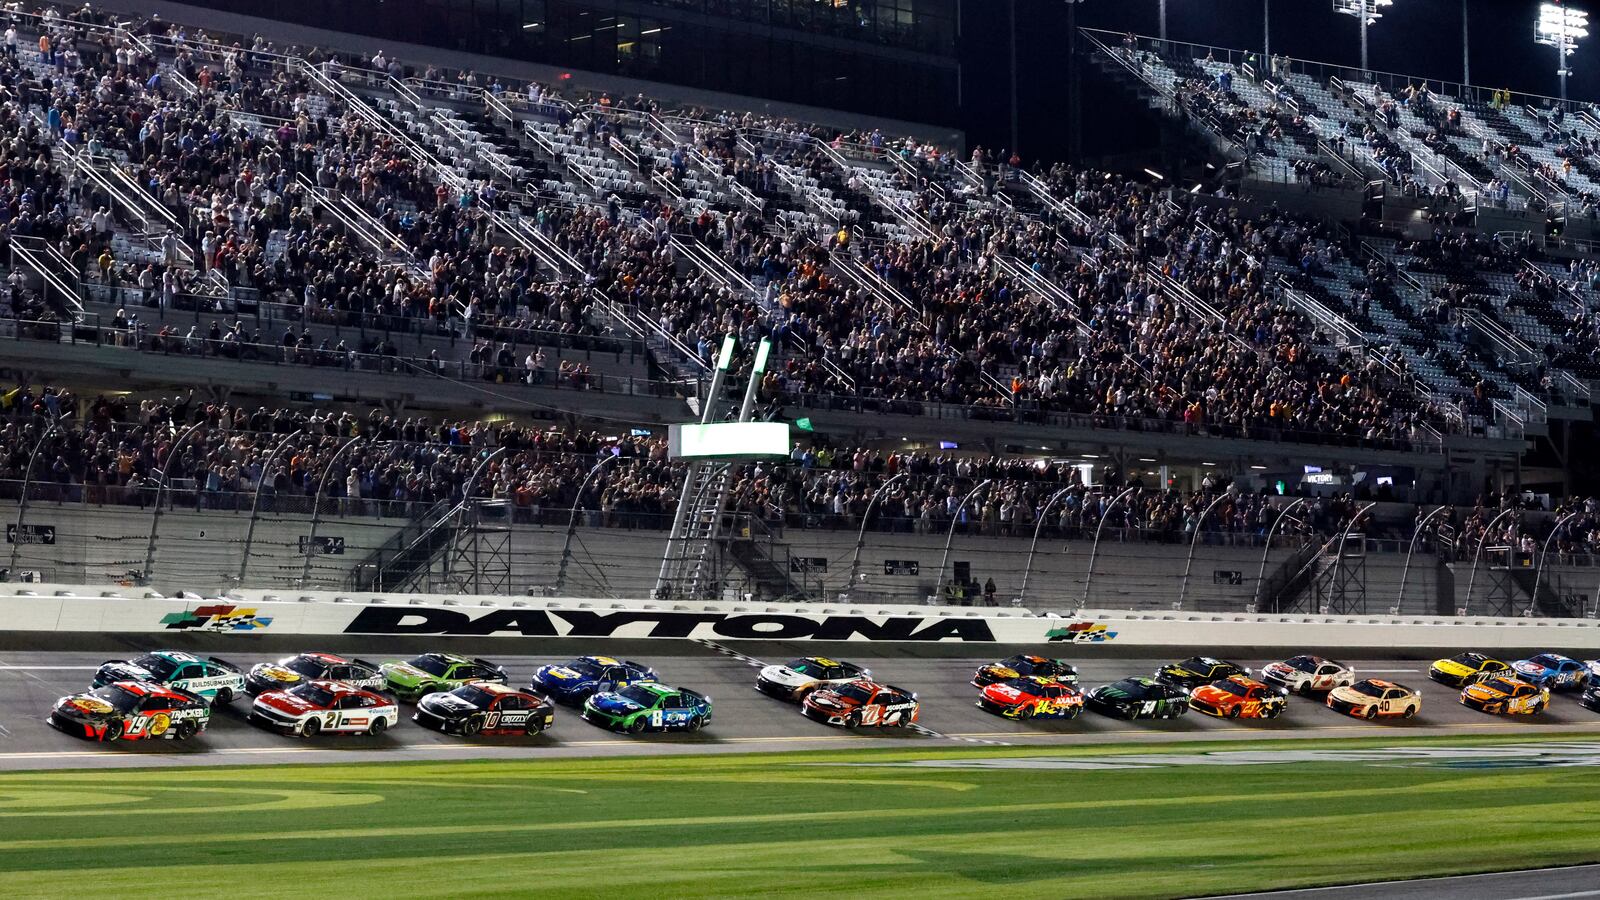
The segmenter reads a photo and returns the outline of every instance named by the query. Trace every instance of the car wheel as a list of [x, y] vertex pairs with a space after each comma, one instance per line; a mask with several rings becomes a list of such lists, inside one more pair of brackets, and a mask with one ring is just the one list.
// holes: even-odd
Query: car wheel
[[1308, 681], [1302, 683], [1298, 692], [1301, 696], [1308, 697], [1312, 696], [1313, 690], [1310, 681]]
[[630, 722], [626, 730], [631, 734], [638, 734], [644, 732], [646, 725], [646, 720], [644, 716], [638, 716]]
[[1543, 701], [1540, 701], [1533, 704], [1530, 710], [1530, 714], [1538, 714], [1543, 711], [1544, 707]]
[[1242, 713], [1241, 706], [1235, 705], [1228, 710], [1227, 717], [1231, 719], [1238, 719]]
[[232, 690], [227, 688], [222, 688], [217, 691], [213, 703], [214, 706], [225, 706], [232, 702], [233, 696]]
[[301, 735], [307, 737], [313, 737], [319, 734], [322, 729], [320, 719], [313, 717], [305, 719], [300, 728]]
[[847, 729], [853, 729], [859, 727], [861, 724], [861, 720], [858, 714], [851, 714], [845, 718], [844, 727]]
[[1019, 707], [1017, 719], [1021, 720], [1032, 719], [1036, 711], [1033, 707], [1024, 706], [1020, 708]]
[[174, 739], [178, 741], [186, 741], [193, 737], [198, 731], [198, 725], [191, 720], [179, 723], [174, 732]]
[[696, 716], [691, 719], [687, 725], [687, 730], [690, 732], [699, 732], [703, 727], [704, 723], [702, 717]]
[[1413, 718], [1417, 712], [1417, 707], [1413, 705], [1407, 706], [1403, 716], [1407, 719]]
[[1363, 715], [1365, 719], [1372, 720], [1377, 717], [1377, 706], [1370, 706], [1365, 709]]
[[484, 729], [486, 718], [481, 714], [474, 714], [468, 718], [464, 724], [462, 732], [463, 735], [472, 735], [481, 734]]
[[107, 725], [106, 731], [104, 732], [103, 741], [108, 742], [113, 742], [119, 740], [122, 736], [124, 732], [124, 723], [120, 721], [113, 721]]
[[368, 735], [374, 737], [382, 735], [386, 730], [388, 726], [388, 722], [386, 718], [379, 716], [373, 719], [368, 728]]

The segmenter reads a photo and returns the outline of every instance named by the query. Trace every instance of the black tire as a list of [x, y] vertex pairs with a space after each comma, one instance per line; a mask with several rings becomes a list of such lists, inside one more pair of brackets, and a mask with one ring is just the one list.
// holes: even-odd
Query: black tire
[[1413, 705], [1408, 705], [1403, 715], [1404, 718], [1409, 719], [1413, 718], [1417, 712], [1417, 708]]
[[1033, 718], [1035, 714], [1035, 709], [1030, 706], [1024, 706], [1019, 709], [1017, 718], [1020, 720], [1025, 720]]
[[1076, 706], [1068, 709], [1066, 717], [1069, 720], [1075, 719], [1082, 715], [1084, 708], [1083, 706]]
[[647, 723], [646, 718], [642, 715], [635, 718], [626, 729], [629, 734], [640, 734], [645, 730]]
[[1226, 716], [1231, 719], [1236, 719], [1240, 717], [1242, 713], [1242, 709], [1240, 705], [1236, 704], [1230, 708]]
[[1367, 707], [1364, 713], [1364, 717], [1368, 720], [1375, 720], [1377, 716], [1377, 708], [1375, 705]]
[[380, 736], [387, 730], [388, 724], [387, 719], [381, 716], [378, 716], [373, 719], [368, 728], [367, 735], [374, 737]]
[[221, 706], [225, 706], [231, 703], [233, 699], [233, 690], [226, 688], [222, 688], [217, 691], [213, 703], [213, 707]]
[[476, 735], [482, 733], [487, 719], [484, 715], [475, 713], [467, 718], [463, 726], [462, 735]]
[[174, 739], [181, 742], [188, 740], [198, 733], [199, 727], [193, 720], [186, 720], [177, 725], [174, 732]]
[[108, 724], [102, 740], [105, 742], [115, 742], [121, 738], [125, 729], [124, 722], [117, 720]]
[[1299, 694], [1304, 697], [1312, 697], [1313, 691], [1310, 681], [1307, 681], [1302, 683], [1302, 684], [1298, 691]]
[[851, 714], [846, 717], [843, 727], [847, 729], [854, 729], [860, 727], [861, 723], [860, 715], [856, 714]]
[[704, 726], [703, 718], [697, 715], [690, 719], [686, 729], [690, 732], [699, 732]]
[[300, 729], [300, 734], [305, 737], [314, 737], [320, 734], [322, 729], [320, 718], [312, 717], [303, 722]]

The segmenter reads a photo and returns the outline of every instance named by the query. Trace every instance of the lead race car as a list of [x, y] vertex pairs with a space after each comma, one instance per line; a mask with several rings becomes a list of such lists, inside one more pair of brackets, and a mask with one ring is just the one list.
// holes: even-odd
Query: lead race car
[[760, 670], [756, 683], [756, 689], [768, 695], [793, 702], [801, 701], [807, 693], [818, 688], [871, 677], [871, 671], [861, 666], [822, 657], [805, 657], [793, 660], [783, 665], [766, 666]]
[[358, 659], [351, 659], [323, 652], [305, 652], [273, 662], [254, 665], [245, 675], [245, 690], [253, 697], [265, 691], [286, 689], [308, 680], [325, 680], [338, 681], [364, 690], [381, 691], [386, 689], [387, 681], [377, 664]]
[[392, 698], [332, 681], [308, 681], [287, 690], [264, 692], [255, 699], [249, 719], [252, 723], [283, 733], [309, 737], [324, 733], [380, 735], [399, 721], [398, 705]]
[[892, 726], [909, 727], [917, 721], [920, 711], [920, 703], [914, 693], [899, 688], [864, 679], [817, 690], [807, 696], [802, 705], [802, 712], [806, 717], [831, 725], [847, 728], [866, 726]]
[[52, 726], [74, 736], [103, 742], [148, 739], [186, 740], [205, 730], [211, 715], [210, 705], [198, 695], [179, 689], [152, 683], [126, 681], [110, 683], [91, 692], [76, 694], [59, 699], [47, 720]]
[[203, 658], [183, 651], [158, 650], [127, 660], [114, 660], [101, 664], [92, 681], [92, 686], [97, 688], [118, 681], [136, 681], [163, 685], [195, 694], [219, 705], [225, 705], [245, 690], [245, 677], [236, 665], [214, 657]]

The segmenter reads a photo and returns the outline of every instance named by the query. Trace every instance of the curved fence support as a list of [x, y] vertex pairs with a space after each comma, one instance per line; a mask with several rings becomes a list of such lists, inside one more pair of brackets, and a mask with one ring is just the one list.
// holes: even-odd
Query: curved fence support
[[1557, 521], [1551, 532], [1545, 539], [1542, 545], [1532, 590], [1530, 596], [1530, 610], [1536, 609], [1538, 601], [1538, 594], [1542, 581], [1547, 562], [1550, 543], [1563, 526], [1578, 515], [1577, 513], [1570, 513]]
[[875, 491], [871, 497], [863, 513], [853, 554], [851, 567], [846, 587], [847, 592], [853, 588], [859, 577], [860, 560], [864, 546], [864, 536], [871, 513], [882, 496], [891, 486], [909, 476], [909, 473], [903, 472], [892, 477]]
[[327, 481], [334, 467], [342, 456], [355, 445], [368, 439], [358, 436], [351, 439], [341, 446], [329, 460], [320, 477], [312, 499], [312, 517], [304, 554], [302, 573], [299, 581], [300, 587], [305, 588], [308, 583], [312, 559], [316, 551], [317, 534], [321, 518], [321, 501], [324, 495]]
[[1431, 520], [1440, 513], [1452, 508], [1448, 506], [1440, 506], [1419, 520], [1414, 529], [1408, 548], [1396, 597], [1396, 610], [1403, 604], [1408, 575], [1417, 542]]
[[1083, 594], [1079, 605], [1080, 609], [1088, 604], [1094, 571], [1094, 567], [1101, 535], [1105, 522], [1112, 510], [1116, 508], [1125, 497], [1139, 489], [1135, 487], [1129, 487], [1117, 495], [1102, 514], [1096, 528], [1087, 569]]
[[1185, 601], [1194, 558], [1198, 543], [1203, 533], [1204, 523], [1214, 508], [1222, 501], [1231, 497], [1225, 490], [1205, 507], [1196, 523], [1195, 532], [1191, 539], [1180, 587], [1180, 594], [1175, 608], [1181, 610]]
[[569, 520], [559, 564], [555, 588], [557, 595], [561, 595], [564, 591], [571, 555], [571, 549], [577, 526], [577, 517], [582, 496], [592, 479], [601, 472], [606, 465], [619, 457], [614, 455], [603, 458], [591, 468], [577, 490], [573, 504], [569, 512]]
[[1470, 615], [1470, 605], [1473, 593], [1479, 563], [1485, 545], [1489, 536], [1499, 522], [1515, 510], [1509, 509], [1501, 512], [1491, 520], [1485, 528], [1475, 552], [1469, 578], [1468, 590], [1462, 606], [1464, 613]]
[[1075, 487], [1070, 486], [1061, 489], [1051, 496], [1039, 513], [1029, 550], [1021, 584], [1016, 599], [1016, 605], [1020, 606], [1024, 604], [1028, 585], [1039, 539], [1043, 525], [1050, 511], [1059, 500]]
[[939, 602], [945, 581], [945, 572], [952, 544], [955, 529], [968, 503], [980, 492], [992, 484], [992, 479], [986, 479], [975, 486], [963, 499], [953, 514], [943, 552], [934, 594], [935, 602]]
[[67, 417], [64, 415], [51, 422], [34, 446], [30, 454], [23, 478], [12, 545], [9, 556], [9, 561], [4, 576], [7, 579], [14, 577], [20, 549], [25, 542], [24, 531], [25, 518], [28, 508], [32, 474], [39, 454], [45, 443]]
[[201, 427], [202, 423], [197, 422], [189, 426], [173, 445], [157, 477], [157, 487], [143, 571], [142, 581], [148, 584], [153, 575], [153, 565], [158, 539], [158, 528], [163, 509], [163, 500], [169, 484], [168, 472], [173, 462], [177, 459], [188, 440]]
[[248, 522], [237, 582], [242, 585], [247, 577], [249, 562], [253, 544], [254, 531], [257, 523], [263, 485], [271, 475], [272, 464], [282, 450], [304, 432], [298, 430], [283, 438], [269, 453], [262, 464], [261, 472], [253, 497], [250, 517]]
[[1263, 589], [1272, 540], [1280, 524], [1295, 509], [1305, 503], [1306, 498], [1301, 497], [1295, 500], [1278, 513], [1266, 535], [1260, 566], [1253, 595], [1253, 605], [1255, 609], [1259, 610], [1262, 598], [1261, 593]]

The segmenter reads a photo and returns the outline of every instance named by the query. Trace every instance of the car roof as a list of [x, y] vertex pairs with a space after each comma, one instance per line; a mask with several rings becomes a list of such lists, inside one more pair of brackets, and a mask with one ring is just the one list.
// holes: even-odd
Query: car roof
[[524, 692], [502, 684], [491, 682], [475, 682], [473, 686], [490, 694], [503, 695], [520, 694]]
[[577, 658], [580, 660], [587, 660], [595, 664], [602, 666], [609, 666], [624, 665], [621, 661], [615, 658], [608, 656], [585, 656]]
[[330, 653], [315, 651], [300, 653], [299, 656], [304, 658], [313, 659], [326, 663], [346, 663], [350, 661], [346, 658]]
[[824, 667], [844, 667], [846, 664], [828, 657], [810, 656], [802, 659], [812, 662]]
[[1392, 688], [1405, 689], [1400, 685], [1386, 680], [1378, 679], [1366, 679], [1365, 682], [1374, 686], [1387, 689]]
[[185, 651], [171, 650], [157, 650], [150, 652], [150, 655], [156, 656], [174, 662], [195, 662], [202, 661], [200, 657]]

